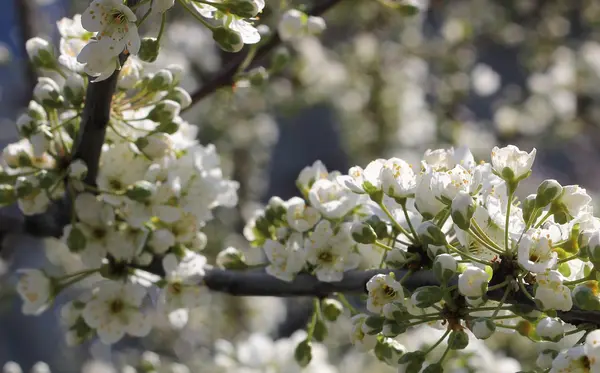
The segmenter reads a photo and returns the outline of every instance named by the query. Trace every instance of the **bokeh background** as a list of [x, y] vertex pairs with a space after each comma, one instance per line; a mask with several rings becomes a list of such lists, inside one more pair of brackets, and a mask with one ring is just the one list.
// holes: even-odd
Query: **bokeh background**
[[[225, 172], [240, 183], [238, 208], [218, 211], [218, 218], [204, 229], [209, 238], [208, 257], [229, 246], [247, 247], [242, 231], [245, 221], [273, 194], [285, 199], [296, 195], [295, 179], [301, 168], [320, 158], [330, 170], [345, 171], [354, 164], [364, 166], [375, 158], [397, 156], [416, 164], [426, 148], [468, 145], [478, 159], [489, 159], [490, 148], [511, 143], [525, 149], [538, 148], [530, 190], [545, 178], [554, 178], [563, 184], [580, 184], [593, 196], [600, 190], [600, 174], [597, 170], [600, 151], [600, 4], [594, 0], [431, 0], [427, 12], [412, 18], [404, 17], [385, 4], [385, 0], [343, 0], [325, 15], [328, 27], [320, 39], [309, 37], [282, 46], [275, 54], [290, 53], [290, 63], [263, 85], [220, 90], [185, 113], [184, 118], [199, 126], [199, 141], [216, 144]], [[238, 298], [206, 293], [206, 306], [194, 311], [190, 328], [174, 331], [166, 325], [142, 341], [125, 340], [111, 350], [91, 342], [79, 348], [66, 348], [58, 319], [59, 304], [75, 294], [62, 295], [54, 309], [38, 317], [24, 317], [12, 289], [17, 267], [43, 265], [46, 261], [40, 240], [4, 233], [0, 288], [0, 366], [14, 360], [27, 372], [39, 360], [58, 372], [105, 371], [111, 371], [109, 365], [89, 364], [91, 360], [136, 365], [142, 351], [151, 350], [170, 360], [186, 363], [194, 372], [210, 372], [216, 339], [242, 340], [255, 331], [277, 339], [287, 337], [304, 326], [312, 307], [309, 299]], [[27, 60], [23, 42], [36, 35], [58, 42], [55, 21], [84, 10], [88, 0], [4, 0], [0, 20], [0, 146], [15, 140], [14, 122], [20, 110], [28, 104], [36, 77]], [[235, 56], [219, 50], [203, 27], [177, 7], [169, 12], [167, 32], [158, 62], [146, 68], [155, 69], [174, 63], [184, 66], [183, 86], [192, 93]], [[330, 346], [329, 359], [342, 372], [384, 372], [393, 371], [372, 357], [351, 351], [346, 334], [349, 322], [343, 319], [325, 343]], [[522, 360], [526, 369], [535, 358], [535, 350], [518, 336], [502, 335], [489, 342], [493, 349]], [[268, 0], [261, 22], [273, 28], [286, 1]], [[0, 213], [10, 217], [16, 212], [8, 207]], [[291, 2], [310, 9], [311, 1]], [[269, 66], [270, 56], [258, 62]], [[155, 31], [156, 24], [143, 27]]]

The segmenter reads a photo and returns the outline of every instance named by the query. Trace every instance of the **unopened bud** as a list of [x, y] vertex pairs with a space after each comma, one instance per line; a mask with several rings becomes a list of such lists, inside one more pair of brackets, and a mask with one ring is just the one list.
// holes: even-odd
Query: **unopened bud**
[[80, 106], [84, 100], [85, 88], [85, 83], [83, 78], [78, 74], [70, 74], [68, 78], [66, 79], [64, 87], [64, 95], [67, 101], [69, 101], [72, 105], [76, 106]]
[[181, 109], [184, 109], [190, 106], [192, 102], [191, 96], [189, 94], [186, 90], [180, 87], [175, 87], [166, 97], [167, 99], [172, 100], [176, 102], [180, 105]]
[[179, 115], [180, 110], [180, 106], [177, 102], [170, 100], [165, 100], [160, 102], [152, 109], [148, 115], [148, 119], [160, 123], [165, 123], [172, 122], [175, 117]]
[[30, 60], [35, 67], [51, 69], [56, 67], [56, 62], [54, 48], [49, 42], [39, 37], [35, 37], [26, 41], [26, 50]]
[[562, 193], [563, 189], [559, 182], [553, 179], [549, 179], [543, 181], [539, 186], [537, 191], [536, 202], [536, 208], [542, 208], [546, 206], [558, 198]]
[[49, 78], [45, 77], [40, 77], [37, 84], [34, 89], [33, 95], [36, 100], [45, 107], [54, 109], [59, 108], [63, 106], [64, 100], [60, 93], [60, 88], [57, 83], [53, 80]]
[[168, 90], [172, 86], [173, 82], [173, 76], [172, 72], [167, 69], [161, 69], [153, 75], [148, 84], [148, 88], [152, 91], [161, 91]]
[[469, 340], [467, 333], [462, 330], [455, 330], [450, 333], [450, 334], [448, 338], [448, 347], [453, 350], [461, 350], [467, 347]]
[[452, 201], [451, 208], [451, 212], [452, 220], [457, 227], [461, 229], [466, 231], [470, 228], [471, 220], [474, 215], [476, 207], [475, 202], [472, 196], [468, 193], [460, 191]]
[[331, 322], [336, 321], [341, 314], [343, 310], [343, 305], [338, 301], [333, 299], [327, 298], [322, 301], [321, 307], [324, 318]]
[[232, 53], [238, 52], [243, 48], [244, 44], [240, 33], [234, 30], [224, 27], [218, 27], [213, 30], [213, 38], [217, 43], [222, 50]]
[[447, 243], [445, 234], [441, 230], [436, 224], [431, 221], [424, 221], [417, 229], [417, 233], [419, 237], [424, 244], [431, 245], [445, 246]]
[[470, 330], [472, 331], [476, 338], [481, 339], [486, 339], [493, 335], [496, 329], [496, 326], [493, 321], [487, 318], [479, 318], [472, 321], [469, 325]]
[[301, 367], [305, 367], [311, 362], [312, 358], [312, 348], [310, 340], [304, 340], [298, 344], [296, 348], [294, 353], [294, 357], [296, 361]]
[[377, 239], [377, 235], [372, 227], [368, 224], [364, 222], [357, 222], [352, 225], [351, 232], [352, 238], [357, 242], [363, 244], [371, 244], [375, 243]]
[[233, 247], [229, 247], [220, 252], [217, 256], [216, 261], [217, 266], [224, 269], [244, 269], [247, 267], [243, 253], [238, 249]]
[[156, 190], [156, 185], [148, 181], [141, 180], [136, 182], [128, 187], [125, 193], [126, 196], [131, 199], [138, 202], [146, 202], [155, 194]]
[[150, 37], [146, 37], [141, 40], [141, 44], [138, 56], [141, 60], [150, 63], [155, 62], [158, 56], [160, 48], [160, 45], [157, 38]]
[[443, 297], [443, 292], [441, 288], [437, 286], [424, 286], [416, 289], [413, 293], [411, 297], [411, 301], [416, 307], [421, 308], [425, 308], [430, 307], [437, 303], [441, 301]]
[[458, 270], [458, 264], [456, 260], [452, 255], [448, 254], [441, 254], [435, 257], [433, 265], [433, 270], [436, 277], [440, 282], [444, 283], [450, 280]]

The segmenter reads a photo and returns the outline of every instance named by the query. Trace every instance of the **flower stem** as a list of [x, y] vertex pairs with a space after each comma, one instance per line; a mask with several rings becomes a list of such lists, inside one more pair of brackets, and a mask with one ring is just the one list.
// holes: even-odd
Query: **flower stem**
[[[500, 301], [498, 306], [494, 311], [491, 318], [493, 318], [492, 319], [496, 317], [504, 304], [511, 290], [511, 286], [507, 286], [503, 295]], [[510, 279], [508, 279], [504, 281], [508, 283]]]
[[381, 248], [387, 251], [389, 251], [393, 250], [393, 248], [379, 241], [375, 241], [374, 243], [376, 246]]
[[449, 334], [451, 331], [451, 330], [449, 327], [439, 340], [435, 343], [423, 353], [423, 355], [427, 355], [428, 354], [433, 350], [440, 344], [442, 343]]
[[162, 12], [161, 23], [161, 24], [157, 38], [157, 43], [161, 44], [160, 43], [161, 39], [164, 33], [166, 22], [166, 12], [164, 12], [163, 14]]
[[347, 299], [342, 293], [338, 293], [337, 296], [340, 301], [350, 312], [352, 316], [353, 316], [359, 313], [356, 309], [356, 308], [351, 305]]
[[505, 252], [508, 253], [510, 252], [509, 241], [509, 231], [510, 213], [512, 205], [512, 200], [514, 195], [515, 189], [514, 187], [509, 184], [511, 183], [507, 183], [508, 191], [508, 196], [506, 213], [504, 239]]
[[406, 207], [406, 199], [403, 199], [401, 203], [401, 207], [406, 220], [409, 227], [415, 239], [415, 243], [419, 244], [420, 241], [417, 233], [414, 227], [413, 226], [409, 216], [408, 211]]
[[394, 228], [405, 235], [413, 242], [417, 242], [417, 240], [416, 236], [414, 237], [405, 229], [399, 224], [388, 209], [383, 203], [384, 202], [379, 202], [379, 206], [388, 217], [391, 221]]
[[553, 215], [553, 213], [549, 210], [541, 219], [535, 226], [535, 228], [539, 228], [549, 217]]
[[491, 263], [482, 259], [477, 258], [469, 254], [465, 253], [457, 248], [448, 243], [446, 246], [448, 249], [452, 250], [460, 255], [473, 261], [476, 262], [486, 265], [491, 265]]
[[309, 341], [312, 340], [312, 336], [313, 336], [318, 317], [318, 314], [319, 302], [318, 298], [315, 298], [313, 302], [314, 307], [312, 316], [309, 326], [308, 324], [307, 334], [307, 338], [305, 338]]

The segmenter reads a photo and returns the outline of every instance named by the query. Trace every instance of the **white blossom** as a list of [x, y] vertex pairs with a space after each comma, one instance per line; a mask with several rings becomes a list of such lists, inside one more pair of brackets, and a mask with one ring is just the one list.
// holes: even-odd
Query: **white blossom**
[[320, 220], [321, 216], [319, 212], [314, 208], [306, 205], [304, 200], [298, 197], [294, 197], [286, 202], [287, 209], [286, 216], [289, 227], [299, 232], [305, 232], [312, 228]]
[[146, 295], [146, 291], [144, 287], [140, 285], [129, 283], [121, 284], [116, 282], [108, 281], [101, 284], [94, 296], [85, 306], [83, 310], [82, 316], [87, 325], [96, 330], [101, 341], [106, 344], [112, 344], [120, 340], [126, 333], [133, 336], [142, 337], [148, 334], [151, 328], [151, 324], [149, 316], [143, 313], [140, 309], [142, 302]]
[[34, 269], [24, 269], [19, 270], [20, 276], [17, 284], [16, 289], [23, 301], [22, 312], [27, 315], [38, 315], [46, 310], [54, 296], [54, 291], [52, 281], [44, 272]]
[[490, 277], [488, 273], [484, 270], [480, 268], [471, 265], [466, 269], [459, 275], [458, 284], [458, 288], [460, 293], [465, 296], [472, 298], [476, 298], [480, 297], [486, 293], [487, 289], [487, 285]]
[[404, 294], [402, 286], [395, 278], [395, 276], [378, 274], [372, 277], [367, 283], [366, 287], [368, 292], [367, 309], [371, 312], [378, 314], [382, 312], [384, 306], [387, 304], [404, 300]]
[[492, 166], [495, 172], [505, 178], [505, 169], [509, 170], [511, 180], [519, 180], [524, 177], [530, 172], [535, 158], [536, 152], [535, 148], [529, 153], [522, 151], [517, 147], [512, 144], [502, 148], [494, 147], [491, 154], [491, 160]]
[[304, 242], [301, 233], [292, 233], [285, 245], [277, 241], [267, 240], [264, 245], [264, 250], [270, 264], [266, 268], [267, 273], [284, 281], [292, 281], [296, 274], [302, 270], [305, 265], [306, 257], [306, 252], [303, 246]]
[[557, 253], [553, 251], [553, 243], [560, 241], [560, 232], [556, 226], [552, 226], [548, 229], [532, 228], [527, 231], [520, 240], [518, 246], [518, 262], [523, 268], [534, 273], [543, 273], [556, 265], [557, 259]]
[[332, 219], [337, 219], [344, 216], [357, 206], [359, 200], [359, 196], [335, 182], [328, 179], [320, 179], [315, 182], [310, 189], [309, 194], [309, 200], [312, 206], [318, 210], [324, 217]]
[[347, 224], [340, 226], [335, 231], [330, 222], [326, 220], [322, 220], [315, 228], [311, 236], [306, 239], [305, 246], [307, 253], [307, 261], [316, 267], [315, 274], [320, 281], [330, 282], [341, 281], [343, 277], [343, 272], [355, 268], [358, 264], [358, 256], [351, 251], [352, 242]]
[[543, 310], [554, 310], [569, 311], [572, 307], [573, 303], [570, 290], [567, 286], [563, 285], [562, 275], [557, 271], [551, 270], [544, 274], [539, 274], [537, 277], [537, 288], [535, 292], [535, 299], [540, 302]]

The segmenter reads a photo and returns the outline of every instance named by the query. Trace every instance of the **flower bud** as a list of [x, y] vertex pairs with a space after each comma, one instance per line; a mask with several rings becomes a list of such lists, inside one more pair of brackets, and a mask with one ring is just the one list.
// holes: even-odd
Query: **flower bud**
[[160, 123], [167, 123], [173, 121], [174, 118], [179, 115], [180, 107], [178, 103], [174, 101], [170, 100], [165, 100], [158, 103], [151, 111], [148, 115], [148, 119]]
[[319, 342], [323, 342], [327, 336], [328, 332], [327, 330], [327, 326], [325, 324], [322, 320], [317, 319], [317, 320], [314, 327], [313, 336], [315, 340]]
[[35, 192], [38, 186], [36, 181], [32, 178], [28, 178], [23, 176], [16, 178], [15, 188], [17, 197], [21, 199], [31, 195]]
[[141, 60], [150, 63], [155, 62], [158, 56], [160, 48], [160, 45], [157, 38], [150, 37], [146, 37], [141, 40], [141, 44], [138, 56]]
[[166, 97], [167, 99], [172, 100], [176, 102], [180, 105], [181, 109], [184, 109], [190, 106], [192, 102], [191, 96], [189, 94], [186, 90], [180, 87], [175, 87]]
[[28, 114], [21, 114], [16, 121], [16, 125], [18, 130], [21, 137], [25, 138], [29, 138], [38, 131], [39, 122]]
[[447, 243], [445, 234], [441, 230], [436, 224], [431, 221], [424, 221], [417, 229], [417, 233], [422, 242], [427, 245], [432, 245], [445, 246]]
[[17, 195], [15, 190], [13, 186], [8, 184], [0, 184], [0, 206], [1, 206], [9, 205], [17, 201]]
[[304, 35], [305, 31], [305, 25], [307, 18], [306, 14], [298, 10], [294, 9], [290, 9], [284, 13], [278, 25], [278, 32], [281, 40], [285, 41], [289, 41], [295, 39]]
[[77, 74], [70, 74], [67, 78], [65, 82], [64, 89], [64, 95], [67, 101], [69, 101], [72, 105], [76, 106], [80, 106], [84, 100], [85, 88], [85, 82], [81, 75]]
[[223, 5], [225, 6], [228, 12], [242, 18], [253, 18], [263, 9], [258, 7], [257, 0], [227, 0]]
[[464, 330], [458, 329], [460, 330], [455, 330], [451, 332], [448, 338], [448, 347], [453, 350], [461, 350], [467, 347], [469, 342], [469, 338], [467, 334]]
[[382, 331], [383, 325], [385, 319], [384, 317], [372, 315], [365, 318], [365, 320], [361, 328], [364, 333], [370, 335], [375, 335]]
[[144, 137], [141, 137], [136, 140], [135, 144], [141, 152], [149, 158], [153, 160], [162, 158], [169, 153], [172, 149], [173, 145], [171, 139], [166, 133], [156, 132]]
[[444, 371], [442, 364], [438, 362], [439, 363], [434, 363], [427, 366], [422, 372], [423, 373], [443, 373]]
[[401, 268], [416, 259], [415, 254], [409, 253], [406, 251], [398, 248], [394, 248], [386, 253], [386, 257], [385, 260], [388, 265], [395, 268]]
[[406, 352], [406, 348], [402, 344], [396, 340], [392, 338], [384, 338], [378, 340], [376, 345], [374, 349], [374, 353], [379, 360], [384, 362], [392, 366], [396, 366], [398, 362], [402, 355]]
[[161, 91], [168, 90], [172, 86], [173, 82], [173, 76], [172, 72], [167, 69], [161, 69], [153, 75], [148, 84], [148, 89], [152, 91]]
[[531, 195], [527, 196], [523, 202], [523, 217], [525, 222], [531, 221], [529, 220], [532, 219], [532, 215], [536, 209], [536, 205], [537, 195], [535, 194], [529, 194]]
[[473, 198], [468, 192], [460, 191], [452, 201], [451, 208], [451, 212], [452, 220], [457, 227], [463, 230], [468, 231], [471, 221], [475, 212], [476, 207], [475, 202]]
[[33, 95], [36, 100], [45, 107], [55, 109], [59, 108], [63, 106], [64, 100], [60, 93], [60, 88], [57, 83], [53, 80], [49, 78], [45, 77], [40, 77], [34, 89]]
[[161, 123], [156, 127], [155, 131], [168, 134], [172, 134], [176, 133], [179, 129], [180, 124], [176, 121], [168, 121], [170, 122], [165, 122]]
[[309, 364], [312, 359], [312, 348], [310, 340], [304, 340], [298, 344], [296, 348], [294, 353], [294, 357], [296, 361], [301, 367], [305, 367]]
[[42, 170], [38, 172], [36, 176], [37, 182], [40, 188], [47, 190], [53, 188], [59, 180], [59, 176], [55, 173], [53, 172], [49, 172], [46, 170]]
[[411, 317], [403, 303], [397, 302], [391, 302], [393, 303], [388, 303], [384, 305], [382, 310], [385, 318], [389, 320], [394, 320], [398, 323], [404, 322]]
[[390, 226], [383, 221], [376, 215], [371, 215], [365, 222], [371, 226], [375, 232], [377, 236], [378, 239], [382, 239], [389, 238], [391, 232], [390, 231]]
[[183, 74], [184, 70], [182, 66], [177, 64], [171, 64], [166, 67], [166, 69], [170, 71], [173, 76], [173, 85], [177, 85], [181, 82], [181, 78]]
[[421, 308], [425, 308], [430, 307], [437, 303], [441, 301], [443, 297], [443, 292], [441, 288], [437, 286], [424, 286], [416, 289], [413, 293], [411, 297], [411, 301], [416, 307]]
[[530, 321], [526, 320], [520, 320], [517, 324], [515, 330], [520, 334], [525, 337], [532, 337], [534, 330], [533, 325]]
[[142, 202], [142, 203], [147, 201], [155, 194], [156, 190], [156, 185], [148, 181], [144, 180], [140, 180], [131, 185], [128, 187], [125, 193], [126, 196], [131, 199], [138, 202]]
[[274, 72], [280, 71], [282, 69], [288, 64], [291, 59], [291, 55], [289, 51], [286, 47], [282, 46], [274, 51], [271, 61], [271, 71]]
[[204, 250], [207, 244], [207, 237], [205, 233], [198, 231], [192, 239], [188, 245], [188, 248], [193, 251], [198, 252]]
[[334, 322], [340, 316], [343, 311], [343, 305], [338, 301], [333, 299], [327, 298], [322, 301], [321, 307], [323, 315], [326, 320]]
[[234, 30], [228, 28], [222, 27], [218, 27], [213, 30], [213, 39], [216, 41], [220, 48], [227, 52], [234, 53], [238, 52], [242, 49], [244, 44], [240, 33]]
[[248, 81], [253, 85], [251, 86], [259, 87], [263, 85], [268, 79], [269, 78], [269, 74], [267, 70], [263, 67], [259, 66], [248, 71], [247, 76]]
[[476, 338], [481, 339], [486, 339], [493, 335], [496, 329], [496, 326], [493, 321], [487, 318], [479, 318], [472, 321], [469, 326], [470, 330], [472, 331]]
[[546, 206], [558, 198], [562, 193], [563, 189], [559, 182], [553, 179], [549, 179], [543, 181], [539, 186], [537, 191], [536, 202], [536, 208], [542, 208]]
[[243, 253], [238, 249], [233, 247], [229, 247], [220, 252], [217, 256], [216, 261], [217, 266], [224, 269], [244, 269], [247, 267]]
[[546, 317], [539, 321], [536, 327], [536, 332], [538, 336], [545, 339], [553, 342], [557, 342], [563, 338], [565, 332], [564, 328], [564, 324], [562, 320], [548, 317]]
[[402, 321], [398, 322], [394, 320], [386, 319], [383, 325], [381, 334], [384, 336], [393, 338], [397, 336], [406, 332], [410, 324], [406, 321]]
[[153, 352], [149, 351], [144, 351], [146, 352], [143, 352], [140, 359], [140, 363], [143, 371], [146, 372], [154, 371], [158, 370], [161, 364], [160, 357], [159, 355]]
[[85, 247], [87, 243], [86, 237], [82, 231], [75, 225], [69, 227], [70, 228], [67, 234], [67, 238], [66, 242], [68, 247], [71, 252], [77, 253], [82, 251]]
[[377, 235], [372, 227], [368, 224], [364, 222], [357, 222], [352, 225], [351, 232], [352, 238], [357, 242], [363, 244], [371, 244], [375, 243], [377, 239]]
[[310, 35], [318, 35], [322, 33], [326, 28], [326, 24], [323, 18], [315, 16], [311, 16], [307, 18], [306, 28], [307, 30]]
[[456, 260], [452, 255], [448, 254], [441, 254], [435, 257], [433, 265], [433, 270], [436, 277], [440, 282], [445, 283], [451, 279], [458, 270], [458, 264]]
[[591, 262], [596, 266], [597, 264], [600, 265], [600, 231], [596, 230], [597, 231], [593, 231], [589, 237], [588, 243], [586, 247], [587, 254]]
[[408, 352], [403, 355], [398, 361], [399, 364], [405, 365], [405, 372], [417, 373], [421, 371], [423, 364], [425, 360], [425, 354], [421, 351], [415, 351], [413, 352]]
[[577, 285], [572, 291], [572, 297], [574, 305], [584, 310], [593, 311], [600, 310], [600, 300], [598, 297], [598, 285], [597, 281], [590, 281]]
[[20, 143], [13, 143], [6, 146], [3, 150], [2, 154], [2, 158], [7, 165], [12, 168], [27, 167], [32, 166], [32, 160], [26, 148]]
[[40, 68], [44, 68], [51, 69], [56, 67], [56, 62], [54, 48], [49, 42], [43, 39], [38, 37], [34, 37], [26, 42], [26, 50], [30, 60], [35, 67]]
[[47, 114], [45, 110], [42, 105], [41, 105], [37, 102], [33, 100], [31, 100], [28, 105], [27, 114], [32, 118], [37, 121], [45, 121], [48, 119]]

